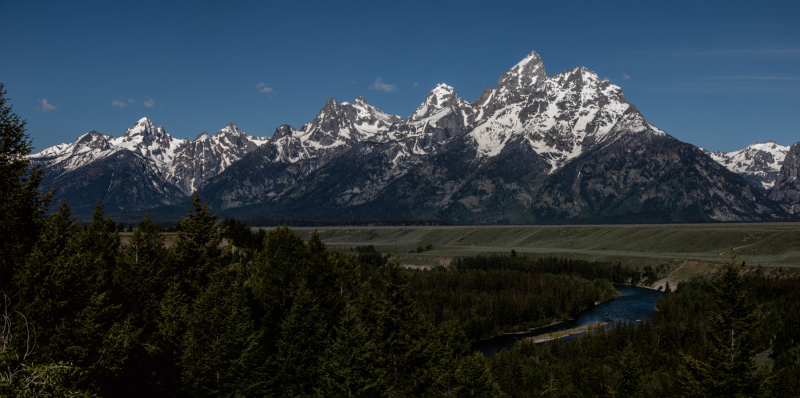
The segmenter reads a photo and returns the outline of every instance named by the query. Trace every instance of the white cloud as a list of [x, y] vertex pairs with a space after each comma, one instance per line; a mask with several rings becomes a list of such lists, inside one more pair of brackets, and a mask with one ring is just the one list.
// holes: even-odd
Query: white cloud
[[383, 82], [381, 77], [377, 77], [373, 84], [369, 87], [372, 89], [379, 90], [379, 91], [392, 92], [397, 91], [397, 90], [396, 86], [392, 84], [388, 84]]
[[145, 107], [151, 108], [154, 106], [155, 102], [151, 97], [146, 97], [146, 99], [144, 103], [143, 103]]
[[416, 82], [414, 83], [412, 88], [416, 88], [418, 84], [418, 82]]
[[49, 103], [47, 99], [39, 99], [40, 107], [36, 108], [43, 112], [46, 112], [51, 111], [56, 109], [57, 107]]
[[627, 73], [623, 73], [623, 77], [622, 80], [631, 80], [631, 78]]
[[258, 91], [267, 94], [274, 94], [274, 90], [272, 88], [268, 87], [267, 88], [263, 82], [262, 82], [255, 86], [258, 88]]
[[111, 102], [111, 105], [116, 107], [123, 108], [129, 105], [131, 105], [135, 103], [136, 102], [132, 99], [126, 99], [126, 98], [122, 96], [121, 95], [119, 100], [115, 100]]

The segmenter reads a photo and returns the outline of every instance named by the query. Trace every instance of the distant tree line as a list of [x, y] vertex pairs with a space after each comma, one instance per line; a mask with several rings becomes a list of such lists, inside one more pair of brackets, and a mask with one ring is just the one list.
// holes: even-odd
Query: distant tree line
[[323, 226], [327, 227], [336, 226], [414, 226], [418, 227], [429, 226], [445, 226], [454, 225], [447, 221], [438, 219], [426, 220], [395, 219], [383, 220], [364, 220], [354, 219], [350, 220], [298, 219], [274, 219], [252, 218], [243, 218], [239, 220], [251, 226], [260, 227], [275, 227], [280, 226], [303, 227], [319, 227]]

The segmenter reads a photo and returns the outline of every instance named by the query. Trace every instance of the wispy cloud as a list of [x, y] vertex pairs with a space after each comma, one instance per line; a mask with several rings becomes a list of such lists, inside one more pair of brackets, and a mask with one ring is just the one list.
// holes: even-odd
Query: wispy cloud
[[257, 85], [256, 86], [259, 92], [264, 93], [270, 95], [274, 94], [274, 90], [272, 88], [268, 87], [262, 82]]
[[[414, 82], [412, 88], [416, 88], [418, 86], [418, 82]], [[476, 81], [477, 83], [477, 80]]]
[[155, 101], [150, 97], [146, 97], [146, 99], [143, 104], [146, 107], [151, 108], [155, 105]]
[[123, 108], [129, 105], [133, 105], [136, 101], [132, 99], [128, 99], [120, 95], [120, 99], [111, 101], [111, 105], [116, 107]]
[[621, 74], [623, 75], [622, 80], [631, 80], [631, 76], [626, 73]]
[[48, 112], [57, 109], [57, 107], [49, 103], [47, 99], [39, 99], [38, 101], [40, 104], [40, 106], [36, 108], [43, 112]]
[[376, 79], [370, 87], [372, 89], [387, 92], [392, 92], [397, 91], [397, 87], [396, 86], [392, 84], [384, 83], [381, 77], [377, 77]]

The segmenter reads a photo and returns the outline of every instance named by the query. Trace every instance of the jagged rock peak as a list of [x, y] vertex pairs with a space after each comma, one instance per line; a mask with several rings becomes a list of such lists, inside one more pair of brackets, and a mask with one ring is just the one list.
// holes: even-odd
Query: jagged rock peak
[[76, 140], [74, 146], [75, 146], [75, 150], [79, 150], [79, 146], [84, 146], [93, 149], [105, 150], [111, 147], [108, 141], [112, 137], [106, 136], [94, 130], [83, 135]]
[[439, 83], [435, 88], [431, 90], [422, 103], [409, 118], [409, 120], [419, 120], [430, 116], [440, 109], [450, 106], [455, 105], [459, 98], [453, 87], [443, 83]]
[[543, 63], [540, 56], [534, 51], [529, 54], [521, 61], [514, 66], [499, 79], [497, 89], [501, 95], [507, 95], [511, 93], [522, 92], [530, 92], [535, 90], [547, 77]]
[[245, 136], [246, 134], [233, 123], [227, 123], [221, 130], [214, 134], [215, 135], [239, 136]]
[[131, 138], [140, 136], [143, 137], [147, 137], [151, 136], [160, 137], [165, 134], [163, 126], [156, 127], [150, 119], [144, 117], [140, 119], [128, 129], [126, 131], [123, 137], [129, 137]]
[[271, 138], [272, 143], [273, 142], [283, 137], [290, 136], [294, 135], [296, 133], [296, 129], [290, 125], [285, 124], [276, 128], [274, 133]]

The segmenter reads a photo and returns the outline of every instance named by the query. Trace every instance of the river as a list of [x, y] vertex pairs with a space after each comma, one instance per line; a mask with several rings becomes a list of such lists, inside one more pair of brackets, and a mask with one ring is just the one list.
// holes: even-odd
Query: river
[[[615, 285], [616, 289], [623, 294], [613, 300], [597, 305], [578, 314], [574, 320], [570, 320], [523, 334], [505, 335], [481, 341], [475, 344], [475, 348], [479, 350], [488, 357], [504, 348], [511, 349], [519, 339], [562, 330], [570, 329], [598, 322], [608, 322], [612, 324], [621, 321], [632, 320], [637, 323], [644, 317], [652, 318], [658, 297], [666, 295], [662, 292], [645, 288], [622, 285]], [[563, 337], [561, 341], [568, 341], [579, 337], [579, 335]]]

